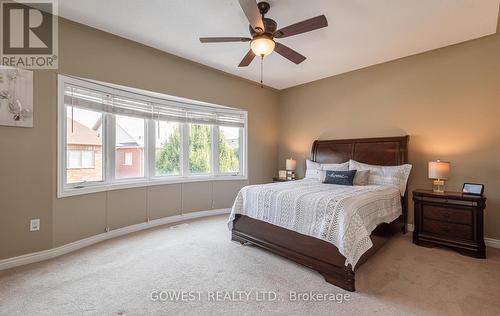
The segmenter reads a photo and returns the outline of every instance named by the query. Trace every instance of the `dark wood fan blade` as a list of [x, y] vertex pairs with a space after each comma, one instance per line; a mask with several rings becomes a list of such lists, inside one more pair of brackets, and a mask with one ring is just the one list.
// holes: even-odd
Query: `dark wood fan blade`
[[328, 26], [328, 22], [324, 14], [304, 21], [293, 24], [278, 30], [274, 34], [274, 38], [283, 38], [303, 33], [311, 31]]
[[233, 42], [248, 42], [252, 40], [250, 38], [242, 37], [201, 37], [200, 40], [200, 42], [205, 43], [214, 43]]
[[248, 20], [253, 29], [256, 31], [259, 29], [264, 32], [264, 25], [260, 11], [255, 0], [239, 0], [240, 5]]
[[252, 61], [254, 59], [255, 55], [252, 51], [253, 50], [249, 50], [248, 52], [242, 60], [238, 66], [239, 67], [245, 67], [249, 65]]
[[307, 58], [290, 48], [284, 45], [277, 42], [276, 43], [275, 48], [275, 52], [276, 52], [296, 64], [300, 64], [302, 62]]

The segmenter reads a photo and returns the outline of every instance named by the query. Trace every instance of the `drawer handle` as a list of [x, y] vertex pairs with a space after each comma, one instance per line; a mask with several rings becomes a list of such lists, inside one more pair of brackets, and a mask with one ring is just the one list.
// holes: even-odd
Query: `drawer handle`
[[449, 213], [451, 212], [447, 212], [443, 214], [444, 219], [445, 218], [449, 218], [451, 214]]

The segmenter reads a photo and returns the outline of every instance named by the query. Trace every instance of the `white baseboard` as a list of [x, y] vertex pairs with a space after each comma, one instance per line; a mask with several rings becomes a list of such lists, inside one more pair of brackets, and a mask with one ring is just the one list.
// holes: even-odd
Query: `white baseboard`
[[[498, 239], [488, 238], [484, 238], [486, 246], [494, 248], [500, 248], [500, 240]], [[407, 224], [407, 228], [408, 232], [413, 232], [414, 230], [414, 225], [412, 224]]]
[[19, 266], [51, 259], [77, 250], [103, 241], [139, 231], [162, 225], [175, 223], [197, 218], [226, 214], [230, 214], [230, 209], [215, 209], [217, 210], [202, 211], [189, 213], [162, 218], [121, 228], [90, 237], [54, 248], [11, 258], [0, 260], [0, 270], [3, 270]]
[[484, 238], [486, 246], [494, 248], [500, 248], [500, 240], [491, 238]]

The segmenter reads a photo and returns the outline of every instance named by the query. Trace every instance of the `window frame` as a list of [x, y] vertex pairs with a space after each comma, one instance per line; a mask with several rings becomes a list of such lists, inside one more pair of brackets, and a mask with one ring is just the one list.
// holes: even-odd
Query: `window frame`
[[[58, 109], [59, 113], [58, 118], [58, 151], [59, 155], [58, 160], [58, 197], [64, 196], [64, 192], [69, 192], [70, 189], [77, 190], [85, 188], [92, 192], [92, 188], [101, 186], [105, 183], [107, 175], [106, 173], [107, 163], [108, 163], [106, 158], [107, 154], [107, 148], [105, 145], [106, 140], [109, 136], [108, 129], [107, 131], [105, 123], [107, 120], [106, 113], [100, 112], [103, 126], [102, 131], [102, 159], [101, 168], [102, 180], [96, 181], [86, 181], [78, 183], [67, 183], [67, 162], [68, 158], [67, 141], [67, 112], [66, 105], [62, 102], [58, 102]], [[64, 91], [59, 91], [59, 98], [63, 96]], [[64, 171], [60, 169], [64, 167]], [[71, 197], [71, 194], [67, 195]]]
[[[245, 151], [243, 149], [245, 128], [239, 128], [239, 145], [238, 149], [239, 155], [237, 156], [242, 157]], [[231, 172], [221, 172], [220, 170], [220, 166], [219, 161], [220, 157], [219, 152], [217, 147], [217, 151], [213, 154], [217, 153], [216, 161], [217, 159], [216, 165], [217, 163], [217, 173], [223, 175], [236, 175], [239, 173]], [[219, 146], [219, 142], [220, 126], [214, 126], [214, 132], [216, 129], [216, 135], [214, 135], [213, 140], [213, 141], [217, 141], [216, 147], [217, 146], [218, 147]], [[240, 171], [241, 173], [242, 165], [242, 159], [240, 158], [239, 167], [240, 167]]]
[[[81, 78], [58, 75], [58, 129], [57, 133], [58, 145], [57, 174], [57, 198], [113, 190], [156, 185], [210, 181], [248, 180], [248, 152], [247, 148], [248, 140], [248, 113], [244, 110], [147, 91]], [[115, 137], [116, 114], [102, 112], [102, 177], [102, 181], [75, 183], [67, 184], [67, 168], [66, 117], [67, 113], [64, 98], [65, 88], [67, 84], [97, 91], [106, 95], [120, 96], [128, 98], [138, 99], [153, 104], [163, 104], [171, 106], [179, 104], [179, 108], [191, 110], [205, 110], [216, 112], [237, 114], [243, 117], [243, 127], [240, 127], [240, 152], [239, 161], [240, 171], [236, 173], [219, 173], [219, 156], [218, 147], [219, 125], [211, 125], [211, 172], [204, 174], [189, 173], [189, 122], [180, 122], [181, 140], [181, 169], [179, 175], [156, 175], [156, 146], [157, 119], [145, 119], [145, 128], [144, 155], [143, 159], [144, 177], [116, 179]]]
[[149, 127], [148, 122], [150, 120], [144, 119], [144, 145], [142, 161], [143, 165], [143, 176], [133, 177], [126, 177], [120, 178], [116, 177], [117, 173], [116, 156], [117, 149], [116, 144], [116, 132], [117, 126], [116, 117], [117, 115], [106, 113], [111, 117], [107, 120], [109, 121], [107, 128], [113, 130], [112, 138], [108, 140], [113, 143], [106, 146], [108, 151], [112, 151], [112, 157], [109, 158], [113, 160], [112, 172], [110, 169], [110, 178], [112, 183], [116, 183], [118, 184], [123, 183], [136, 182], [141, 182], [147, 179], [148, 171], [148, 145], [147, 143]]

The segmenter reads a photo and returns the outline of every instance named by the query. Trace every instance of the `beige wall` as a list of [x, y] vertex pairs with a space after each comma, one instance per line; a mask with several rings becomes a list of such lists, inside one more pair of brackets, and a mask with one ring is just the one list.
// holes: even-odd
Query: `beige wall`
[[410, 181], [410, 190], [417, 188], [430, 188], [432, 182], [427, 179], [427, 162], [438, 158], [452, 162], [451, 177], [446, 189], [459, 190], [464, 182], [485, 183], [488, 200], [485, 216], [485, 236], [500, 240], [500, 35], [495, 35], [465, 43], [332, 77], [282, 91], [280, 95], [279, 164], [282, 169], [286, 157], [292, 156], [298, 158], [298, 176], [304, 175], [305, 159], [309, 157], [311, 144], [316, 139], [338, 139], [347, 138], [410, 135], [409, 160], [414, 165]]
[[[59, 71], [34, 71], [34, 129], [0, 127], [0, 259], [50, 248], [104, 232], [107, 225], [112, 229], [143, 222], [148, 218], [153, 219], [193, 211], [230, 207], [237, 191], [247, 181], [225, 181], [169, 185], [114, 191], [60, 199], [56, 197], [57, 73], [77, 76], [244, 109], [249, 112], [249, 182], [254, 183], [269, 182], [277, 168], [277, 135], [278, 93], [272, 89], [261, 89], [258, 85], [121, 38], [67, 21], [61, 21], [59, 31]], [[29, 233], [29, 222], [31, 218], [41, 218], [41, 231]]]
[[[0, 127], [0, 259], [49, 248], [52, 244], [52, 179], [54, 175], [53, 164], [53, 152], [55, 148], [55, 138], [53, 138], [53, 125], [56, 121], [53, 116], [55, 112], [50, 108], [56, 104], [56, 89], [55, 82], [49, 72], [34, 72], [34, 128], [26, 128]], [[34, 233], [29, 233], [29, 218], [41, 218], [41, 231]]]

